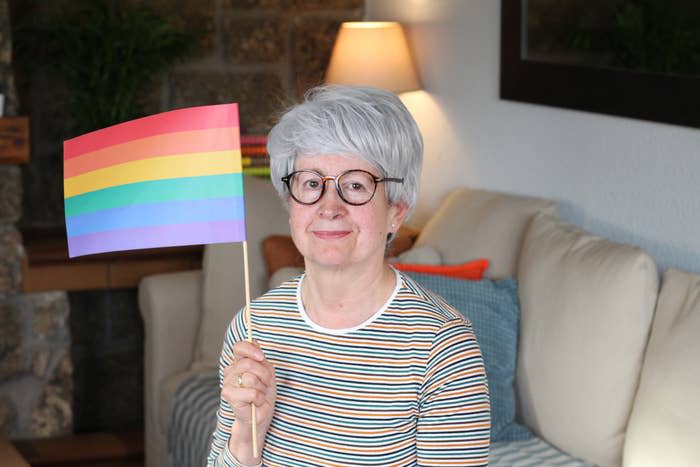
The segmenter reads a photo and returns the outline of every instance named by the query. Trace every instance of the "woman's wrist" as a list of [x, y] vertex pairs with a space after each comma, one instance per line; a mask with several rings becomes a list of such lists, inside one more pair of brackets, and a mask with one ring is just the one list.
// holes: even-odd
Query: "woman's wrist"
[[[250, 425], [237, 422], [234, 422], [232, 428], [228, 444], [228, 448], [231, 454], [242, 467], [256, 467], [261, 465], [261, 457], [259, 451], [257, 457], [254, 456], [251, 429]], [[262, 450], [262, 443], [258, 439], [258, 449]]]
[[252, 454], [252, 445], [248, 446], [240, 444], [235, 444], [230, 440], [227, 446], [227, 450], [234, 464], [234, 465], [242, 467], [258, 467], [262, 466], [262, 461], [260, 457], [255, 458]]
[[[227, 461], [237, 467], [262, 467], [262, 461], [259, 457], [257, 460], [248, 460], [245, 455], [240, 457], [235, 453], [236, 449], [232, 446], [230, 440], [225, 449], [224, 457], [228, 457]], [[250, 454], [252, 451], [252, 447], [248, 451]], [[245, 462], [241, 460], [242, 457], [245, 461]]]

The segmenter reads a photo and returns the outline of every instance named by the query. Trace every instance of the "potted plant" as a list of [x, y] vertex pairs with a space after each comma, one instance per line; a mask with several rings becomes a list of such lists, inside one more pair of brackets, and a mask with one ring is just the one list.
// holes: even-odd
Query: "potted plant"
[[36, 24], [29, 13], [32, 2], [23, 5], [23, 14], [16, 15], [24, 20], [15, 29], [15, 41], [16, 57], [27, 64], [46, 66], [63, 82], [68, 90], [68, 107], [76, 132], [81, 133], [97, 129], [144, 115], [143, 96], [151, 89], [155, 79], [192, 51], [195, 41], [191, 34], [177, 29], [151, 8], [123, 0], [74, 0], [62, 3], [58, 9]]

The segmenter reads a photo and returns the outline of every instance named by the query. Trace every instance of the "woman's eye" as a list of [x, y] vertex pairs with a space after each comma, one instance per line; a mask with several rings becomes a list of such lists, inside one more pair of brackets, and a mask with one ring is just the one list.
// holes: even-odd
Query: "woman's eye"
[[352, 181], [350, 182], [349, 182], [344, 185], [344, 189], [349, 191], [358, 192], [365, 191], [366, 189], [365, 185], [361, 182], [357, 181]]
[[307, 188], [314, 189], [319, 187], [320, 185], [319, 181], [317, 180], [308, 180], [304, 183]]

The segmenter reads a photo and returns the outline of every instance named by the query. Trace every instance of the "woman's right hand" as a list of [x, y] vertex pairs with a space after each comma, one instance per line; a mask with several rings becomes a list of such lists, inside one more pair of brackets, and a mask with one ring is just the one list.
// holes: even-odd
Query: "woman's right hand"
[[270, 425], [274, 412], [276, 397], [276, 383], [274, 367], [265, 357], [260, 347], [256, 342], [240, 341], [235, 344], [233, 348], [234, 359], [230, 365], [224, 369], [224, 377], [221, 395], [231, 407], [235, 421], [232, 426], [229, 444], [229, 450], [241, 463], [249, 465], [257, 464], [260, 460], [260, 452], [257, 457], [253, 457], [252, 426], [252, 413], [251, 404], [255, 404], [256, 410], [257, 448], [261, 451], [264, 444], [265, 436]]

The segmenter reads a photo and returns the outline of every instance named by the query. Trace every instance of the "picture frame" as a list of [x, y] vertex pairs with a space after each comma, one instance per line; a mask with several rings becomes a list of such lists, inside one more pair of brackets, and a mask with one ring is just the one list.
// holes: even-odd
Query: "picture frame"
[[527, 12], [527, 0], [501, 0], [501, 50], [500, 97], [503, 99], [619, 116], [691, 127], [700, 128], [700, 76], [637, 72], [627, 70], [529, 60], [524, 55], [524, 19]]

